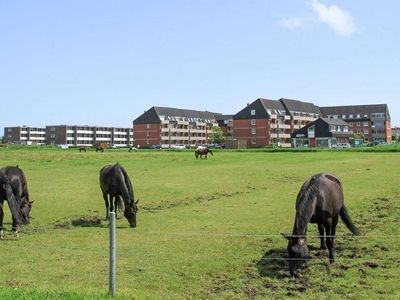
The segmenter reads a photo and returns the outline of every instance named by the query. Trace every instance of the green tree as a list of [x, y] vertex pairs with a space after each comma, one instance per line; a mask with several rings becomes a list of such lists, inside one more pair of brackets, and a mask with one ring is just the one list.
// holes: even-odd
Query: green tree
[[215, 125], [212, 129], [212, 132], [210, 136], [210, 141], [213, 143], [221, 143], [225, 142], [226, 138], [223, 133], [222, 129], [220, 127], [216, 126]]

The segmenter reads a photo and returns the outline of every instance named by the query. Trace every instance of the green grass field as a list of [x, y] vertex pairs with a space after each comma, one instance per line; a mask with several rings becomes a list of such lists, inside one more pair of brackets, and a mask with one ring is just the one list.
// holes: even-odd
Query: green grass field
[[[244, 152], [217, 151], [207, 160], [196, 160], [191, 151], [144, 151], [133, 153], [111, 150], [101, 153], [90, 151], [81, 154], [75, 149], [66, 150], [42, 148], [24, 149], [11, 149], [1, 148], [0, 153], [0, 166], [19, 165], [25, 172], [34, 206], [31, 213], [33, 219], [31, 224], [22, 228], [18, 239], [11, 235], [10, 213], [6, 204], [5, 226], [7, 230], [5, 240], [0, 241], [0, 299], [108, 299], [108, 231], [104, 205], [98, 182], [99, 171], [102, 166], [119, 161], [125, 168], [133, 183], [136, 196], [139, 200], [138, 227], [132, 230], [124, 218], [117, 219], [117, 299], [252, 299], [297, 297], [304, 298], [399, 298], [398, 279], [400, 275], [400, 153], [333, 151], [290, 153], [252, 151]], [[286, 242], [279, 233], [290, 233], [293, 225], [295, 197], [303, 182], [311, 175], [323, 171], [331, 172], [340, 177], [344, 186], [345, 202], [353, 221], [361, 230], [363, 236], [353, 237], [339, 221], [336, 243], [336, 263], [329, 265], [326, 252], [319, 252], [316, 225], [310, 225], [308, 231], [311, 259], [308, 269], [298, 278], [290, 278], [284, 258]]]

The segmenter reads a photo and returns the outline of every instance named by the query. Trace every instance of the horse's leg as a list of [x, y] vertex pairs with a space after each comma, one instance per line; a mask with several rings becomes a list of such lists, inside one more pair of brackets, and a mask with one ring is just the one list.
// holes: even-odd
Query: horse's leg
[[322, 250], [326, 250], [325, 240], [324, 229], [323, 224], [319, 222], [318, 223], [318, 229], [320, 237], [320, 249]]
[[332, 218], [331, 240], [332, 244], [332, 263], [334, 260], [334, 242], [336, 231], [336, 227], [338, 223], [339, 217], [339, 215]]
[[114, 205], [114, 198], [111, 194], [110, 196], [110, 212], [115, 212]]
[[18, 225], [13, 215], [12, 220], [13, 220], [12, 225], [12, 232], [14, 236], [14, 237], [18, 238], [19, 237], [18, 226]]
[[3, 240], [4, 238], [3, 222], [4, 213], [3, 210], [3, 205], [4, 204], [0, 203], [0, 240]]
[[106, 220], [110, 219], [109, 218], [109, 205], [108, 196], [107, 194], [103, 192], [103, 198], [105, 202], [106, 212]]
[[329, 253], [330, 263], [333, 263], [334, 261], [333, 246], [332, 227], [333, 229], [332, 218], [329, 218], [325, 221], [324, 225], [326, 234], [326, 243]]

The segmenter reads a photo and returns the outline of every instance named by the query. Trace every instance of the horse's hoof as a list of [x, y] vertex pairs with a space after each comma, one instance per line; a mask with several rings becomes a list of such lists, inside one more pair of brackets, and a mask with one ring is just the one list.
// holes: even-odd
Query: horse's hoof
[[0, 240], [4, 240], [4, 232], [2, 229], [0, 232]]

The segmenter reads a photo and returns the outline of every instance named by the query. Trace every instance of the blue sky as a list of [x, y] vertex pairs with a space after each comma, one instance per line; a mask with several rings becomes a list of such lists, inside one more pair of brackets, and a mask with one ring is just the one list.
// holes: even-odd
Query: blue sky
[[388, 103], [393, 125], [400, 126], [400, 44], [400, 20], [398, 16], [400, 1], [282, 0], [238, 0], [98, 1], [39, 1], [0, 1], [0, 101], [1, 105], [0, 136], [4, 126], [43, 126], [53, 124], [101, 125], [129, 127], [134, 119], [152, 106], [163, 106], [219, 112], [229, 114], [236, 113], [248, 103], [260, 97], [278, 99], [282, 97], [308, 101], [319, 106]]

